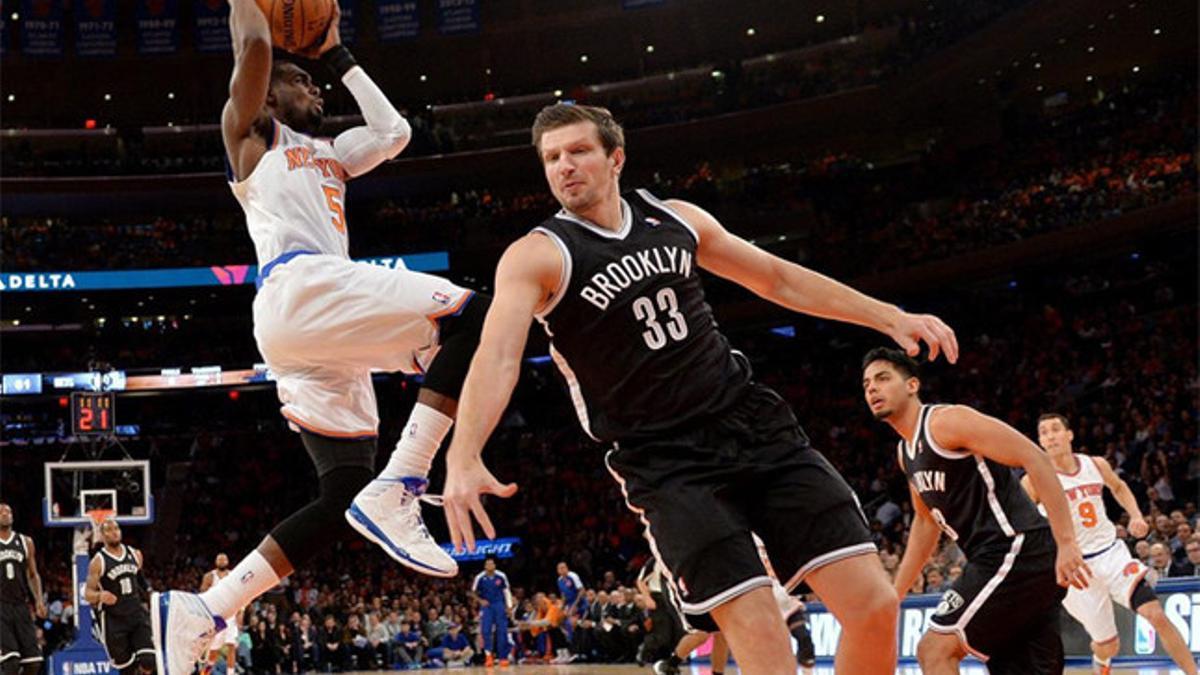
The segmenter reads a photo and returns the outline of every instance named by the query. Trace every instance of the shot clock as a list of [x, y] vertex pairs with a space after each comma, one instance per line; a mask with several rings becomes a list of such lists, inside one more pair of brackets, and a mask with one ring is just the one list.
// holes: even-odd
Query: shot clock
[[75, 436], [88, 437], [98, 437], [113, 436], [115, 427], [115, 395], [111, 392], [73, 392], [71, 396], [71, 409], [72, 431]]

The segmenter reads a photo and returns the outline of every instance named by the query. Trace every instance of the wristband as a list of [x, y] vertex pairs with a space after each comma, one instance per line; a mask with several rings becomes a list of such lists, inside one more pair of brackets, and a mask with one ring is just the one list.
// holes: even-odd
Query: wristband
[[320, 56], [320, 60], [339, 80], [351, 69], [357, 64], [354, 58], [348, 49], [343, 45], [337, 45]]

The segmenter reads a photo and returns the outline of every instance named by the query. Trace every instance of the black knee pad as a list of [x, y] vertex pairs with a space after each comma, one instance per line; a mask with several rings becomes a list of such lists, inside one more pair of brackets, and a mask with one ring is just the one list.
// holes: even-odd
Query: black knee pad
[[298, 568], [330, 545], [353, 532], [345, 520], [344, 513], [356, 495], [373, 478], [375, 440], [353, 441], [334, 439], [305, 434], [304, 440], [320, 476], [318, 498], [290, 516], [272, 530], [271, 536], [279, 546], [293, 568]]
[[425, 374], [423, 387], [454, 400], [458, 399], [473, 356], [478, 345], [484, 320], [491, 302], [491, 297], [477, 292], [456, 315], [442, 320], [440, 331], [440, 346], [436, 356]]
[[1146, 582], [1143, 577], [1138, 582], [1130, 596], [1130, 607], [1135, 612], [1143, 605], [1157, 600], [1157, 596], [1155, 592]]

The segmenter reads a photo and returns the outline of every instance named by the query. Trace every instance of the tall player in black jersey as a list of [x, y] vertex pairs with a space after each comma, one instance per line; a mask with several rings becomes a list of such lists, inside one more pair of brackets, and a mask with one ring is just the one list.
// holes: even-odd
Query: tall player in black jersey
[[122, 531], [116, 520], [111, 518], [101, 523], [100, 532], [104, 545], [90, 561], [84, 596], [93, 609], [96, 638], [104, 645], [113, 666], [123, 675], [145, 675], [156, 671], [155, 648], [153, 643], [151, 622], [147, 604], [148, 586], [142, 572], [143, 558], [141, 551], [122, 543]]
[[31, 538], [13, 530], [14, 514], [7, 503], [0, 503], [0, 660], [4, 675], [32, 675], [41, 669], [43, 658], [37, 643], [35, 627], [30, 614], [29, 604], [32, 599], [37, 617], [44, 619], [48, 613], [43, 599], [41, 580], [37, 570], [35, 548]]
[[[969, 561], [960, 578], [946, 591], [917, 649], [922, 673], [936, 675], [958, 674], [958, 663], [969, 653], [987, 662], [990, 673], [1019, 675], [1060, 674], [1063, 670], [1063, 648], [1059, 631], [1059, 606], [1068, 584], [1084, 589], [1091, 574], [1076, 543], [1069, 509], [1053, 468], [1039, 448], [1007, 424], [962, 405], [923, 405], [919, 397], [918, 362], [898, 349], [877, 348], [864, 356], [862, 383], [867, 404], [875, 417], [887, 423], [902, 437], [897, 450], [898, 461], [908, 480], [915, 514], [906, 549], [893, 584], [902, 597], [938, 545], [939, 530], [960, 546]], [[1049, 521], [1041, 516], [1008, 467], [1023, 467], [1045, 504]]]
[[496, 272], [496, 295], [460, 402], [458, 430], [449, 451], [445, 501], [453, 541], [473, 548], [472, 515], [489, 536], [495, 532], [478, 498], [481, 492], [510, 496], [517, 486], [499, 484], [481, 462], [481, 448], [498, 421], [516, 382], [529, 325], [536, 316], [552, 338], [551, 354], [566, 379], [582, 425], [593, 438], [614, 445], [605, 462], [647, 528], [648, 538], [690, 626], [722, 630], [744, 673], [795, 671], [790, 641], [751, 533], [760, 535], [779, 579], [791, 590], [805, 581], [827, 604], [844, 626], [836, 664], [840, 673], [893, 673], [896, 661], [894, 635], [899, 602], [881, 566], [853, 492], [826, 459], [812, 448], [789, 407], [776, 393], [753, 381], [748, 363], [718, 330], [699, 278], [700, 268], [725, 277], [790, 310], [875, 328], [916, 354], [921, 339], [953, 361], [958, 356], [954, 333], [934, 316], [908, 314], [816, 273], [768, 254], [729, 232], [701, 208], [678, 200], [661, 201], [643, 189], [621, 195], [618, 179], [625, 162], [623, 132], [606, 109], [560, 104], [543, 109], [533, 125], [533, 139], [551, 190], [564, 209], [508, 248]]

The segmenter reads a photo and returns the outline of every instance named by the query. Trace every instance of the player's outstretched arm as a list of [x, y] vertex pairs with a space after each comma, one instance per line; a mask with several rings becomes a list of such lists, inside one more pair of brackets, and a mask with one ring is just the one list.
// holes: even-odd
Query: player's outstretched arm
[[463, 543], [473, 552], [475, 545], [472, 516], [490, 538], [495, 536], [494, 528], [480, 502], [480, 494], [487, 493], [508, 497], [516, 491], [516, 484], [501, 485], [482, 463], [482, 450], [508, 403], [517, 382], [529, 328], [535, 313], [558, 287], [563, 263], [557, 248], [545, 235], [529, 234], [512, 244], [501, 258], [496, 273], [495, 294], [485, 320], [480, 340], [463, 387], [456, 417], [456, 428], [447, 456], [447, 476], [443, 498], [451, 539], [456, 551], [461, 551]]
[[694, 204], [679, 200], [668, 200], [667, 204], [677, 211], [698, 232], [697, 263], [704, 269], [739, 284], [767, 300], [797, 312], [872, 328], [891, 337], [911, 356], [917, 356], [922, 341], [929, 346], [929, 360], [935, 360], [940, 352], [953, 364], [958, 359], [958, 346], [954, 331], [936, 316], [906, 313], [894, 305], [877, 300], [831, 278], [771, 254], [726, 230], [713, 216]]
[[230, 28], [235, 63], [230, 83], [229, 98], [222, 112], [222, 134], [228, 157], [237, 177], [244, 178], [251, 173], [262, 153], [263, 148], [254, 148], [243, 142], [251, 136], [255, 122], [262, 116], [269, 89], [272, 64], [272, 50], [269, 24], [254, 0], [231, 0]]
[[930, 432], [937, 443], [943, 448], [963, 448], [975, 454], [1007, 466], [1024, 468], [1046, 511], [1058, 549], [1057, 573], [1059, 584], [1065, 586], [1069, 584], [1081, 589], [1087, 587], [1091, 571], [1083, 559], [1074, 534], [1073, 522], [1065, 495], [1048, 458], [1035, 444], [1010, 426], [993, 417], [985, 415], [967, 406], [956, 405], [936, 408], [929, 421]]
[[940, 536], [940, 529], [925, 504], [915, 490], [909, 486], [911, 501], [914, 508], [914, 515], [905, 552], [895, 574], [894, 585], [899, 597], [903, 599], [936, 549]]
[[25, 542], [27, 553], [26, 570], [27, 582], [35, 603], [35, 611], [38, 617], [44, 619], [47, 617], [47, 609], [44, 601], [42, 583], [37, 567], [35, 545], [31, 537], [25, 537]]
[[339, 161], [351, 178], [365, 174], [380, 164], [398, 155], [407, 145], [411, 136], [411, 127], [376, 84], [356, 62], [349, 50], [341, 43], [339, 27], [340, 6], [334, 1], [334, 10], [330, 25], [323, 43], [305, 55], [320, 60], [346, 87], [354, 98], [364, 119], [365, 125], [348, 129], [337, 136], [333, 143]]
[[1140, 538], [1146, 536], [1149, 531], [1149, 525], [1145, 520], [1135, 496], [1125, 481], [1117, 475], [1107, 460], [1101, 457], [1092, 457], [1106, 485], [1112, 493], [1114, 498], [1118, 503], [1130, 515], [1129, 533], [1135, 537]]

